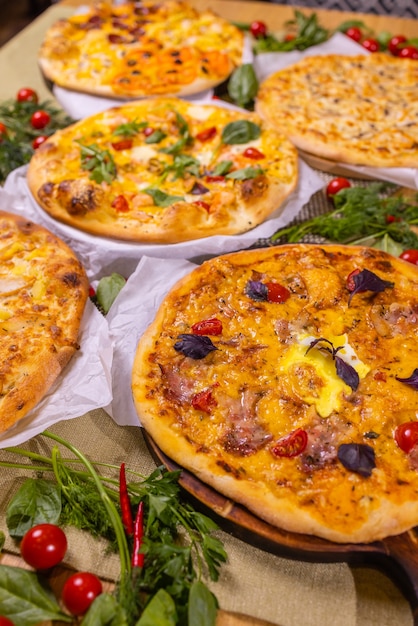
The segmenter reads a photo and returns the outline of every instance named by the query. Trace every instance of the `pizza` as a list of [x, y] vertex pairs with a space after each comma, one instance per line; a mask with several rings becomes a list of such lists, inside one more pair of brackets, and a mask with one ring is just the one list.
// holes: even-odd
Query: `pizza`
[[216, 235], [228, 235], [248, 231], [269, 217], [280, 213], [289, 194], [295, 189], [298, 178], [297, 150], [283, 135], [274, 131], [255, 114], [210, 104], [198, 104], [175, 98], [158, 98], [152, 101], [146, 99], [111, 108], [58, 131], [39, 147], [30, 161], [27, 174], [29, 188], [39, 205], [54, 218], [87, 233], [133, 242], [148, 243], [174, 243]]
[[370, 542], [405, 531], [418, 524], [418, 267], [376, 249], [328, 244], [288, 244], [281, 246], [241, 251], [209, 259], [179, 281], [166, 295], [154, 319], [139, 340], [133, 364], [132, 393], [139, 421], [162, 452], [206, 483], [275, 527], [340, 543]]
[[413, 60], [394, 57], [381, 52], [368, 55], [345, 56], [334, 54], [322, 56], [310, 56], [269, 76], [261, 85], [257, 97], [256, 110], [279, 130], [285, 133], [298, 148], [310, 154], [345, 163], [381, 167], [418, 167], [418, 64]]
[[87, 7], [68, 18], [59, 20], [47, 30], [38, 55], [39, 65], [45, 77], [61, 87], [100, 96], [128, 99], [165, 94], [183, 96], [197, 93], [223, 82], [242, 61], [244, 42], [242, 31], [210, 10], [201, 12], [181, 0], [166, 0], [162, 2], [143, 0], [139, 2], [112, 3], [100, 2]]
[[43, 399], [79, 347], [77, 342], [80, 323], [89, 291], [88, 281], [84, 270], [72, 250], [48, 230], [20, 216], [0, 211], [0, 309], [1, 331], [0, 356], [0, 432], [6, 431], [20, 420]]

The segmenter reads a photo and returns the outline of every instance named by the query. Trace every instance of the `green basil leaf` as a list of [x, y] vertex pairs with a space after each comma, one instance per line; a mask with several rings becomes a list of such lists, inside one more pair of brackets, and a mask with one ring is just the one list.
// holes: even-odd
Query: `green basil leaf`
[[48, 523], [57, 524], [61, 513], [61, 493], [57, 484], [43, 479], [35, 479], [29, 478], [23, 484], [16, 493], [9, 504], [6, 513], [6, 521], [10, 535], [15, 538], [20, 538], [33, 526], [40, 523]]
[[210, 173], [211, 176], [223, 176], [227, 174], [230, 170], [233, 164], [233, 162], [228, 160], [229, 161], [220, 161]]
[[95, 598], [88, 611], [82, 620], [80, 626], [128, 626], [128, 623], [124, 609], [120, 605], [114, 596], [106, 593], [103, 593]]
[[217, 604], [216, 599], [211, 591], [200, 581], [195, 581], [190, 588], [188, 608], [188, 626], [214, 626], [216, 622], [217, 608]]
[[33, 626], [45, 621], [56, 621], [72, 622], [72, 618], [61, 611], [59, 605], [49, 592], [42, 587], [35, 573], [19, 568], [4, 565], [0, 565], [0, 604], [2, 615], [7, 617], [18, 626]]
[[97, 302], [105, 314], [108, 312], [117, 296], [126, 283], [126, 279], [121, 275], [113, 272], [111, 275], [105, 277], [100, 280], [96, 290], [96, 296]]
[[228, 93], [232, 100], [242, 107], [243, 107], [252, 102], [257, 94], [259, 85], [254, 69], [252, 64], [243, 64], [232, 73], [227, 86]]
[[230, 122], [224, 127], [221, 138], [224, 144], [244, 144], [259, 138], [261, 133], [261, 129], [260, 126], [248, 120], [237, 120], [239, 121]]
[[175, 626], [177, 622], [177, 617], [175, 604], [172, 598], [164, 589], [160, 589], [152, 598], [148, 604], [139, 620], [137, 621], [136, 626]]
[[164, 132], [159, 129], [156, 129], [152, 134], [147, 137], [146, 136], [145, 143], [148, 144], [155, 144], [160, 142], [167, 136]]
[[155, 205], [163, 208], [167, 207], [176, 202], [180, 201], [184, 201], [184, 198], [180, 196], [176, 196], [168, 194], [158, 189], [153, 188], [149, 188], [142, 191], [151, 196], [153, 200]]
[[248, 167], [242, 169], [236, 170], [226, 175], [226, 178], [238, 180], [245, 180], [249, 179], [254, 178], [264, 173], [263, 169], [259, 167], [248, 166]]

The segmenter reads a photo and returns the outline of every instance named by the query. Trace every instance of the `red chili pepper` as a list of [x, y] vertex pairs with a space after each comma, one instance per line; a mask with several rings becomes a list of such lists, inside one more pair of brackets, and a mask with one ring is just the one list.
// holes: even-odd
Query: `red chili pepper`
[[141, 501], [138, 506], [134, 527], [134, 534], [133, 549], [131, 563], [132, 567], [143, 567], [144, 563], [144, 554], [140, 550], [142, 545], [143, 533], [143, 501]]
[[133, 520], [130, 500], [128, 492], [125, 467], [125, 463], [120, 464], [119, 481], [119, 494], [121, 513], [122, 522], [125, 528], [125, 532], [129, 535], [134, 535], [134, 524]]

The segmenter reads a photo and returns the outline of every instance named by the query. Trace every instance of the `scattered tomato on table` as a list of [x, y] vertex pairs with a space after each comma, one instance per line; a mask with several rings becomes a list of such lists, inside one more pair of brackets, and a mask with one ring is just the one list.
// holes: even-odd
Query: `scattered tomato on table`
[[329, 182], [326, 187], [326, 194], [329, 199], [333, 199], [331, 198], [342, 189], [352, 187], [350, 182], [347, 178], [341, 177], [336, 177]]
[[47, 523], [43, 523], [34, 526], [25, 533], [20, 545], [20, 550], [23, 560], [32, 567], [37, 570], [44, 570], [55, 566], [62, 562], [67, 550], [67, 540], [64, 531], [57, 525]]
[[415, 265], [418, 265], [418, 250], [416, 249], [407, 249], [400, 254], [400, 258], [403, 260], [407, 261]]
[[97, 596], [103, 592], [103, 587], [99, 578], [95, 575], [89, 572], [77, 572], [69, 577], [64, 584], [62, 592], [62, 601], [69, 612], [74, 615], [83, 615], [89, 608]]

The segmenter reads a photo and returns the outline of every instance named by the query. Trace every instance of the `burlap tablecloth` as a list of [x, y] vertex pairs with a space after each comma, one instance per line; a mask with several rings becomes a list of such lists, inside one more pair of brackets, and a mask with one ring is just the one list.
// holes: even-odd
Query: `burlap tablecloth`
[[[211, 586], [223, 609], [261, 618], [283, 626], [411, 626], [413, 622], [410, 607], [400, 592], [384, 574], [368, 568], [353, 569], [344, 563], [311, 563], [287, 559], [266, 552], [246, 543], [223, 531], [219, 531], [228, 555], [228, 563], [222, 567], [220, 580]], [[101, 409], [78, 418], [57, 424], [50, 430], [68, 440], [92, 459], [117, 464], [124, 461], [128, 467], [147, 475], [157, 466], [148, 450], [139, 427], [120, 427]], [[103, 544], [80, 531], [69, 529], [69, 550], [66, 560], [74, 568], [92, 571], [111, 580], [118, 572], [118, 557], [108, 555]], [[28, 473], [24, 471], [0, 468], [0, 529], [6, 532], [5, 509], [11, 496]], [[24, 445], [42, 453], [50, 449], [51, 441], [39, 436]], [[7, 550], [18, 553], [16, 544], [8, 537], [6, 545]], [[10, 453], [1, 450], [0, 461], [12, 459]]]

